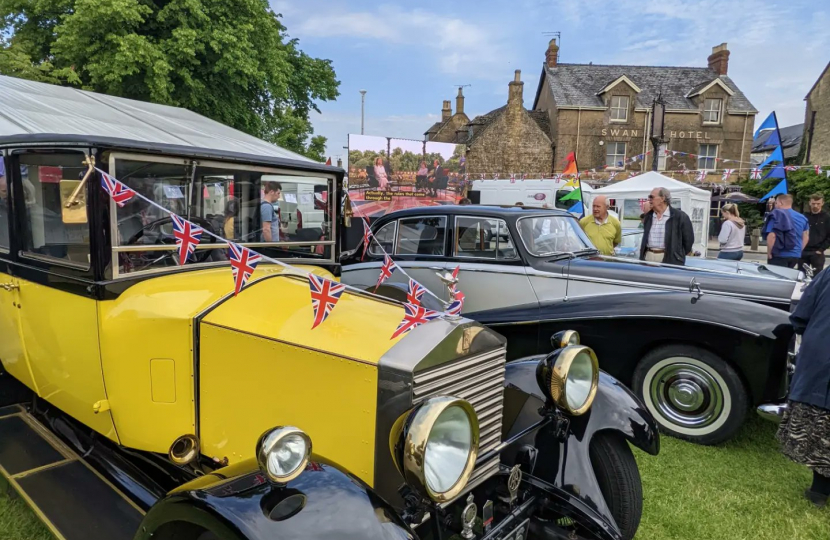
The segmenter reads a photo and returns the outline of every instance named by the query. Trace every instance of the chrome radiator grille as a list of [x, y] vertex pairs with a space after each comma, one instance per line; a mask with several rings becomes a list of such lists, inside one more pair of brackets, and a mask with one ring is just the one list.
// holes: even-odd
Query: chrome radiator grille
[[[448, 395], [467, 400], [477, 412], [480, 428], [479, 455], [484, 455], [497, 447], [501, 441], [506, 353], [505, 347], [415, 374], [414, 379], [413, 404], [418, 404], [431, 396]], [[477, 466], [468, 485], [471, 488], [498, 471], [499, 461], [498, 456], [485, 463]]]

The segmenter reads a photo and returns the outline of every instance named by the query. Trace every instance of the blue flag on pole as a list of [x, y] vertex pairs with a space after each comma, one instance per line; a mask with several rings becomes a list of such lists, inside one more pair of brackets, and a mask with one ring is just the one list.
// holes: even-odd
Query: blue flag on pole
[[781, 146], [778, 146], [762, 164], [760, 164], [758, 168], [762, 169], [766, 166], [770, 164], [775, 161], [783, 163], [784, 160]]
[[764, 146], [777, 146], [781, 144], [780, 138], [777, 130], [774, 130], [769, 136], [766, 141], [763, 142]]
[[774, 167], [763, 177], [764, 179], [771, 178], [779, 178], [786, 179], [786, 171], [784, 167], [780, 165]]
[[772, 196], [783, 194], [787, 194], [787, 185], [786, 178], [780, 182], [768, 193], [759, 201], [764, 202]]
[[754, 138], [757, 138], [760, 132], [766, 129], [777, 129], [777, 125], [774, 113], [773, 111], [755, 132]]
[[578, 202], [577, 202], [567, 210], [572, 213], [579, 213], [580, 215], [584, 213], [583, 203], [580, 201]]

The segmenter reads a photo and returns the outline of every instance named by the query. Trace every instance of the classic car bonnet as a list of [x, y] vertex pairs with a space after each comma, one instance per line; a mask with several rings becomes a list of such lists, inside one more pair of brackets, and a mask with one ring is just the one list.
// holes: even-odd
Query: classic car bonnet
[[[623, 258], [596, 257], [576, 259], [570, 262], [570, 278], [577, 280], [615, 283], [621, 286], [640, 287], [654, 289], [672, 288], [679, 290], [687, 290], [693, 277], [704, 292], [716, 293], [742, 298], [789, 305], [796, 283], [778, 278], [766, 278], [743, 274], [730, 274], [695, 268], [665, 265], [661, 266], [653, 266], [638, 260], [628, 260]], [[553, 262], [533, 261], [534, 268], [541, 271], [564, 275], [568, 272], [568, 262], [564, 260]]]

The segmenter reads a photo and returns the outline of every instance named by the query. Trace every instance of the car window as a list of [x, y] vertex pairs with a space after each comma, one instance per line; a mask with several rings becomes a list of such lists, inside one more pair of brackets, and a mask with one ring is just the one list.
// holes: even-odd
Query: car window
[[6, 174], [2, 156], [0, 156], [0, 251], [8, 251], [10, 247], [9, 218], [9, 204], [8, 202], [9, 192]]
[[515, 258], [516, 254], [509, 231], [504, 221], [495, 219], [472, 217], [456, 217], [455, 255], [461, 257], [469, 257], [485, 259], [502, 260]]
[[528, 251], [535, 256], [542, 256], [560, 253], [576, 252], [589, 249], [594, 249], [590, 241], [584, 233], [576, 220], [569, 216], [541, 216], [521, 218], [518, 222], [520, 236]]
[[428, 217], [401, 219], [399, 223], [395, 253], [402, 255], [429, 255], [440, 256], [444, 255], [444, 244], [446, 225], [446, 216]]
[[[378, 232], [374, 234], [375, 241], [372, 242], [369, 252], [373, 255], [383, 255], [385, 250], [386, 253], [392, 253], [395, 233], [396, 222], [393, 221], [383, 226]], [[377, 243], [381, 243], [383, 250], [378, 247]]]
[[[288, 176], [264, 173], [256, 169], [221, 163], [194, 166], [184, 161], [159, 162], [116, 158], [115, 177], [137, 193], [215, 235], [244, 245], [255, 244], [256, 251], [266, 256], [282, 259], [328, 259], [332, 257], [330, 181], [324, 178]], [[178, 258], [171, 216], [139, 197], [134, 197], [123, 207], [116, 207], [118, 237], [114, 249], [118, 255], [118, 274], [178, 266]], [[228, 261], [228, 245], [208, 234], [203, 234], [190, 263], [219, 263]], [[268, 216], [269, 240], [264, 239], [263, 216]], [[295, 245], [276, 245], [289, 242]]]
[[[81, 189], [73, 199], [73, 194], [79, 186], [88, 168], [82, 163], [86, 156], [79, 152], [41, 154], [21, 154], [19, 160], [22, 189], [25, 203], [24, 214], [26, 225], [22, 241], [24, 254], [28, 254], [58, 259], [87, 269], [90, 264], [90, 231], [87, 214], [85, 190]], [[71, 198], [73, 203], [69, 208], [65, 205]]]

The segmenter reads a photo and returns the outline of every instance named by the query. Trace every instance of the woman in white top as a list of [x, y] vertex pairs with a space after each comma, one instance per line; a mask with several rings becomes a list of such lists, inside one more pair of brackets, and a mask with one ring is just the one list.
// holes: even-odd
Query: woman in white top
[[724, 221], [718, 238], [720, 246], [720, 251], [718, 255], [718, 259], [723, 259], [739, 261], [743, 258], [743, 252], [745, 232], [745, 221], [739, 217], [739, 211], [736, 204], [730, 203], [723, 206], [721, 210], [721, 216]]
[[382, 158], [378, 156], [374, 163], [374, 175], [378, 182], [378, 187], [382, 190], [386, 190], [388, 185], [388, 179], [385, 167], [384, 166]]

